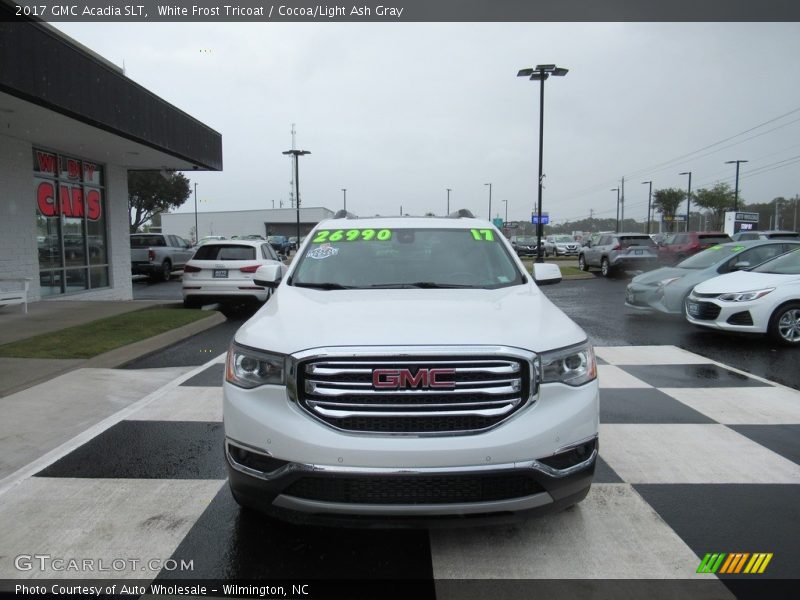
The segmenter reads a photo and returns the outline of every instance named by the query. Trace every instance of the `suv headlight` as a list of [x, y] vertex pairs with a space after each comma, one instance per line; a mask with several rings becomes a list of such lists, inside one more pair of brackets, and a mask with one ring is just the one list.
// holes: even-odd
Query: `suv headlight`
[[579, 386], [593, 380], [597, 377], [597, 368], [593, 348], [590, 343], [586, 342], [581, 344], [553, 351], [545, 352], [540, 355], [542, 383], [549, 383], [558, 382], [573, 386]]
[[232, 343], [229, 349], [226, 361], [226, 381], [243, 388], [249, 389], [268, 384], [284, 385], [285, 381], [285, 376], [287, 356], [248, 348]]
[[775, 289], [776, 288], [765, 288], [767, 289], [756, 290], [737, 293], [728, 293], [722, 294], [717, 298], [723, 301], [738, 302], [754, 300], [763, 297]]

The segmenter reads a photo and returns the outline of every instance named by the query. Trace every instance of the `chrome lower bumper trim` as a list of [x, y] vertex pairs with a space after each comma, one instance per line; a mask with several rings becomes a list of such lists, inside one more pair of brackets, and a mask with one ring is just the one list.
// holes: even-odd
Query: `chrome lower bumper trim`
[[[569, 476], [591, 466], [598, 454], [596, 447], [586, 460], [564, 469], [555, 469], [536, 460], [529, 460], [504, 464], [439, 467], [356, 467], [340, 465], [322, 465], [291, 462], [271, 472], [258, 471], [236, 461], [231, 454], [230, 445], [271, 458], [270, 453], [227, 439], [225, 445], [226, 457], [232, 468], [244, 474], [268, 481], [275, 480], [292, 472], [354, 475], [414, 475], [477, 474], [529, 469], [537, 471], [550, 477], [561, 478]], [[596, 435], [579, 442], [571, 444], [560, 449], [555, 454], [562, 452], [596, 439]]]
[[273, 505], [279, 507], [301, 512], [316, 513], [378, 515], [395, 516], [412, 515], [416, 516], [489, 513], [497, 512], [520, 511], [544, 506], [553, 502], [553, 498], [546, 491], [526, 497], [486, 502], [441, 504], [406, 504], [402, 505], [386, 504], [360, 504], [325, 502], [305, 499], [284, 495], [280, 495], [273, 501]]

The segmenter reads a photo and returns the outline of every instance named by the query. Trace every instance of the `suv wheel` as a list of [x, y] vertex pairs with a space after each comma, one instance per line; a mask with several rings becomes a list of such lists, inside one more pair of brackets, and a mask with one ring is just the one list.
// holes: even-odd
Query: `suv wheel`
[[578, 266], [579, 270], [583, 271], [587, 271], [589, 270], [588, 266], [585, 261], [585, 258], [583, 254], [580, 254], [578, 260]]
[[611, 277], [612, 271], [608, 259], [604, 257], [601, 261], [601, 272], [604, 277]]
[[792, 346], [800, 346], [800, 303], [796, 302], [791, 302], [778, 308], [771, 317], [768, 332], [771, 338], [781, 343]]

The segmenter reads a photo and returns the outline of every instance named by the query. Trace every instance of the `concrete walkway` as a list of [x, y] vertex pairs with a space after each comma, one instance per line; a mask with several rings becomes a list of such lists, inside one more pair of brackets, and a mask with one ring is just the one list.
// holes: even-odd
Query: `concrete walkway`
[[[0, 358], [0, 398], [4, 397], [78, 368], [113, 368], [182, 340], [225, 321], [225, 317], [212, 310], [206, 318], [89, 359], [60, 360], [56, 359]], [[0, 345], [90, 322], [151, 307], [169, 305], [163, 301], [140, 300], [126, 301], [60, 301], [39, 301], [28, 305], [28, 315], [23, 314], [18, 306], [0, 308]]]

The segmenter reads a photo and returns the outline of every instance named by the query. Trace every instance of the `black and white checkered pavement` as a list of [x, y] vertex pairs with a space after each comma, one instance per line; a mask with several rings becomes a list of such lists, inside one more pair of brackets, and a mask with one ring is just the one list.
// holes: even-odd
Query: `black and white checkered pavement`
[[421, 531], [342, 530], [277, 524], [238, 510], [225, 483], [221, 405], [222, 356], [181, 376], [25, 468], [0, 481], [0, 579], [50, 576], [86, 577], [87, 573], [19, 571], [13, 557], [40, 552], [57, 557], [127, 558], [193, 560], [193, 571], [175, 574], [142, 564], [107, 576], [137, 578], [169, 577], [262, 579], [273, 578], [358, 578], [685, 579], [716, 577], [694, 573], [706, 552], [771, 552], [775, 555], [763, 577], [792, 578], [800, 572], [800, 393], [671, 346], [597, 347], [601, 387], [600, 463], [590, 495], [574, 509], [511, 526]]

